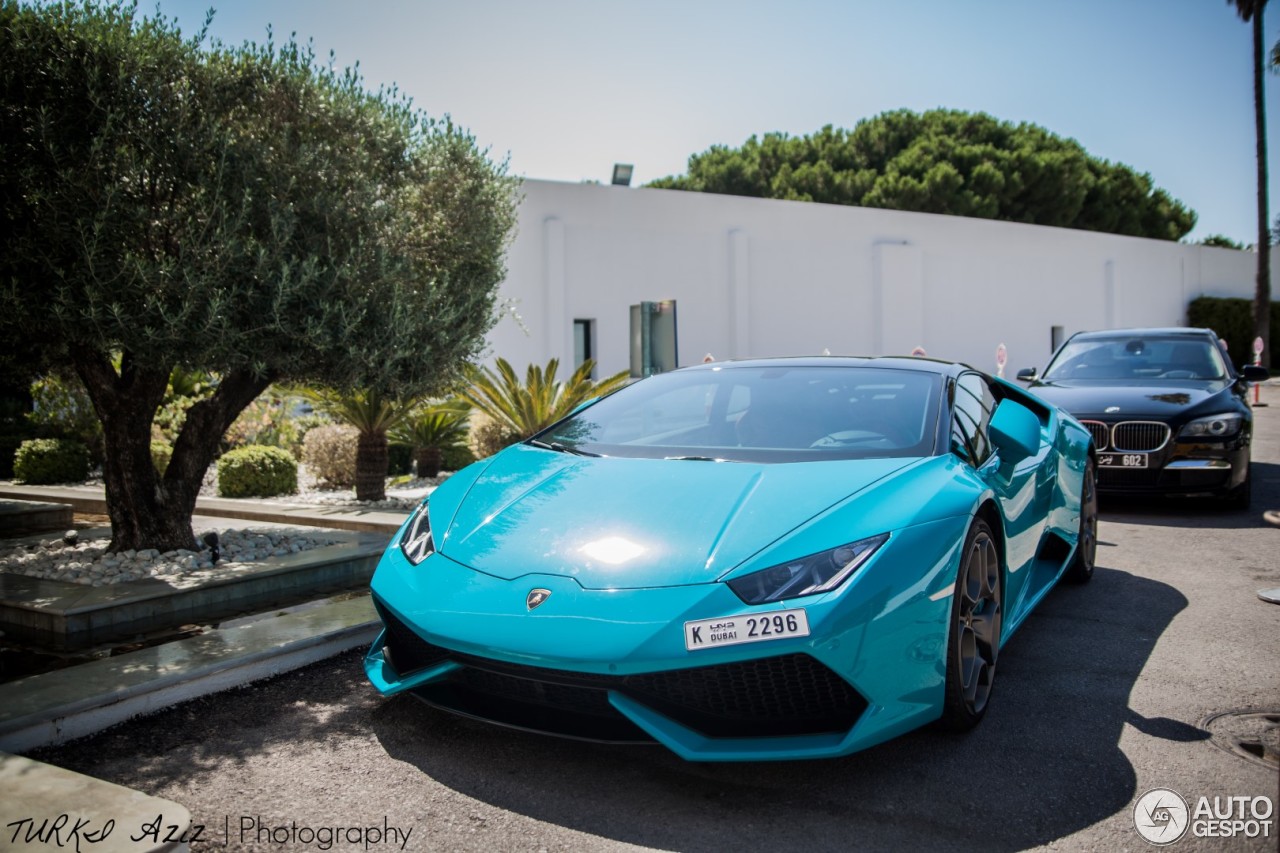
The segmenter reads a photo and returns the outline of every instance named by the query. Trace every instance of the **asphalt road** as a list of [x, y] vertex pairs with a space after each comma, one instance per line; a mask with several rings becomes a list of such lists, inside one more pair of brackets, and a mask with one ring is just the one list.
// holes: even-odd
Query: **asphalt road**
[[[1218, 749], [1196, 724], [1211, 713], [1241, 708], [1280, 710], [1280, 607], [1258, 600], [1256, 590], [1280, 586], [1280, 531], [1262, 523], [1262, 509], [1280, 506], [1280, 389], [1268, 388], [1271, 407], [1257, 410], [1255, 510], [1239, 514], [1196, 503], [1104, 504], [1098, 571], [1091, 585], [1055, 589], [1005, 649], [990, 713], [977, 731], [957, 736], [926, 729], [842, 760], [777, 764], [691, 765], [657, 747], [604, 747], [514, 732], [454, 718], [407, 697], [381, 699], [362, 677], [359, 653], [349, 653], [286, 676], [180, 706], [34, 757], [181, 802], [206, 829], [192, 849], [321, 850], [339, 827], [333, 850], [833, 850], [864, 849], [987, 850], [1146, 850], [1133, 825], [1133, 804], [1147, 790], [1163, 786], [1182, 794], [1194, 810], [1198, 797], [1265, 796], [1279, 806], [1277, 772]], [[1274, 813], [1268, 838], [1182, 838], [1174, 850], [1276, 850]]]

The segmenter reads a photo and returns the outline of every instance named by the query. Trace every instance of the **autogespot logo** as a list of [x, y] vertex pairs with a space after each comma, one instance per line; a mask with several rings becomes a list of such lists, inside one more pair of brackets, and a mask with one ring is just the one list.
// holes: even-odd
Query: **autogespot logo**
[[1133, 817], [1136, 829], [1145, 840], [1157, 845], [1166, 845], [1177, 841], [1186, 833], [1189, 823], [1189, 807], [1181, 795], [1169, 789], [1155, 788], [1142, 795], [1134, 806]]

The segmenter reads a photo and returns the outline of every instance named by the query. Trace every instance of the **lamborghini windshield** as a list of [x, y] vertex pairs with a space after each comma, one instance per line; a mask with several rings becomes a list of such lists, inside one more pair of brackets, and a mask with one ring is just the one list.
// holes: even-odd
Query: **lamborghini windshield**
[[677, 459], [695, 461], [788, 462], [929, 455], [933, 454], [943, 378], [931, 372], [851, 366], [727, 366], [656, 375], [629, 386], [534, 437], [529, 444], [563, 452], [589, 455]]
[[1218, 380], [1225, 376], [1225, 367], [1219, 348], [1207, 338], [1196, 336], [1118, 336], [1102, 338], [1089, 338], [1069, 341], [1057, 355], [1047, 369], [1043, 378], [1047, 380], [1108, 380], [1145, 381], [1156, 379]]

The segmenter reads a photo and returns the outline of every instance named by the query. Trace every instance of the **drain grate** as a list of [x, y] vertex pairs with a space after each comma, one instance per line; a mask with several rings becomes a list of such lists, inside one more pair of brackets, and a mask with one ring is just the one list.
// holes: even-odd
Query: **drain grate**
[[1256, 764], [1273, 769], [1280, 768], [1280, 710], [1235, 709], [1212, 714], [1201, 720], [1199, 727], [1210, 734], [1210, 742], [1218, 748]]

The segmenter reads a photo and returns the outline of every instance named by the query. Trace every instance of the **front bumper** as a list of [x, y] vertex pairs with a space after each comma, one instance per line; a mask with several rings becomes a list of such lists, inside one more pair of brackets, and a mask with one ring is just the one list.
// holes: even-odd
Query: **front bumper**
[[[1087, 427], [1100, 454], [1097, 484], [1100, 493], [1179, 497], [1200, 496], [1224, 496], [1244, 482], [1249, 472], [1249, 446], [1252, 440], [1252, 425], [1245, 421], [1243, 430], [1232, 438], [1213, 441], [1178, 439], [1178, 428], [1158, 421], [1131, 420], [1115, 421], [1079, 414], [1080, 423]], [[1109, 456], [1119, 461], [1127, 455], [1146, 455], [1146, 467], [1107, 466], [1102, 456]], [[1144, 446], [1145, 441], [1159, 442], [1158, 434], [1153, 439], [1151, 430], [1165, 429], [1165, 441]], [[1135, 431], [1119, 435], [1126, 427]]]
[[[1222, 495], [1241, 485], [1247, 477], [1250, 457], [1250, 435], [1245, 432], [1236, 438], [1219, 442], [1193, 442], [1173, 440], [1158, 450], [1148, 453], [1147, 467], [1143, 469], [1101, 466], [1098, 471], [1097, 487], [1100, 493], [1106, 494], [1187, 496]], [[1107, 450], [1113, 454], [1121, 451]]]
[[[570, 737], [613, 742], [657, 742], [690, 760], [800, 759], [844, 755], [888, 739], [939, 717], [945, 673], [946, 625], [959, 546], [967, 518], [926, 524], [904, 530], [839, 591], [778, 605], [747, 607], [722, 583], [633, 590], [586, 590], [570, 577], [531, 575], [509, 581], [479, 573], [435, 553], [419, 566], [411, 566], [393, 545], [384, 556], [373, 581], [374, 599], [386, 627], [364, 659], [368, 679], [385, 695], [408, 691], [438, 707], [494, 723]], [[683, 622], [712, 617], [729, 617], [800, 605], [808, 614], [811, 636], [692, 651], [684, 649]], [[531, 612], [525, 604], [528, 590], [538, 587], [552, 591], [546, 602]], [[902, 583], [902, 570], [909, 570], [915, 582]]]

